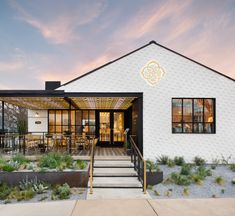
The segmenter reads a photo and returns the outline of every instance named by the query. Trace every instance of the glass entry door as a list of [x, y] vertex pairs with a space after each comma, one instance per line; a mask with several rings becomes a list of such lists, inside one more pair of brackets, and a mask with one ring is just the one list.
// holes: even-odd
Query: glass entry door
[[99, 114], [99, 143], [102, 145], [122, 145], [124, 142], [124, 112], [108, 111], [100, 111]]

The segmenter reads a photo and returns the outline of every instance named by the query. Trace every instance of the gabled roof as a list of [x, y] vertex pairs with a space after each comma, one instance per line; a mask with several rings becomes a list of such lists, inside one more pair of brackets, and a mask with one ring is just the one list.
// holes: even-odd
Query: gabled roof
[[138, 51], [152, 44], [154, 44], [158, 46], [176, 54], [193, 62], [210, 70], [233, 81], [235, 81], [235, 79], [232, 78], [226, 75], [211, 68], [190, 58], [171, 49], [160, 44], [153, 40], [154, 41], [151, 41], [147, 44], [124, 55], [103, 65], [96, 68], [86, 73], [71, 80], [67, 82], [60, 86], [64, 86], [75, 81], [96, 71], [113, 63], [121, 59]]

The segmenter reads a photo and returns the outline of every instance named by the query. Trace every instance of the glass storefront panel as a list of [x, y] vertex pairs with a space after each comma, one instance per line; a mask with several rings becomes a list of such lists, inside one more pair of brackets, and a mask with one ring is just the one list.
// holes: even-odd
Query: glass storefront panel
[[50, 110], [49, 113], [49, 125], [55, 125], [55, 111], [54, 110]]
[[61, 110], [56, 110], [56, 125], [61, 125]]
[[194, 122], [203, 122], [203, 99], [194, 99]]
[[183, 99], [183, 122], [192, 122], [192, 99]]
[[102, 141], [109, 142], [110, 140], [110, 112], [100, 112], [99, 116], [100, 120], [100, 124], [99, 127], [100, 125], [99, 134], [99, 140]]
[[113, 131], [113, 136], [114, 142], [124, 142], [124, 113], [122, 112], [114, 112], [113, 116], [114, 120]]
[[69, 117], [68, 112], [69, 114], [68, 110], [63, 110], [62, 119], [63, 119], [62, 124], [63, 125], [68, 125], [69, 121]]
[[183, 132], [186, 133], [192, 133], [192, 123], [184, 123], [183, 126]]
[[213, 100], [211, 99], [205, 99], [204, 104], [204, 121], [207, 122], [211, 123], [214, 121], [213, 117], [214, 119], [213, 112], [214, 114], [213, 106], [214, 108]]
[[182, 124], [180, 123], [173, 123], [172, 127], [173, 133], [182, 133]]
[[76, 110], [76, 125], [82, 125], [82, 111], [78, 110]]
[[95, 125], [95, 111], [89, 111], [89, 125]]
[[172, 105], [173, 111], [172, 109], [173, 114], [172, 112], [173, 116], [173, 122], [181, 122], [182, 120], [182, 100], [180, 99], [173, 99], [172, 102], [173, 103]]

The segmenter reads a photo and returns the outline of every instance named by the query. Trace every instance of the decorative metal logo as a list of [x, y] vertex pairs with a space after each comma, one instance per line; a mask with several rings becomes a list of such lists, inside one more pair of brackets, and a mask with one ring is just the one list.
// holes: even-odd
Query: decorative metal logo
[[141, 70], [141, 73], [140, 73], [142, 77], [149, 85], [154, 86], [161, 80], [165, 73], [164, 69], [155, 61], [154, 60], [150, 60]]

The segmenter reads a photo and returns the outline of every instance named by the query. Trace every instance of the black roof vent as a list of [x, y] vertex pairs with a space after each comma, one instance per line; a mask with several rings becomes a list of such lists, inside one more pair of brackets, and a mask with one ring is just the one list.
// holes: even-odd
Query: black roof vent
[[45, 84], [45, 90], [55, 90], [57, 88], [61, 86], [61, 82], [59, 81], [46, 81]]

